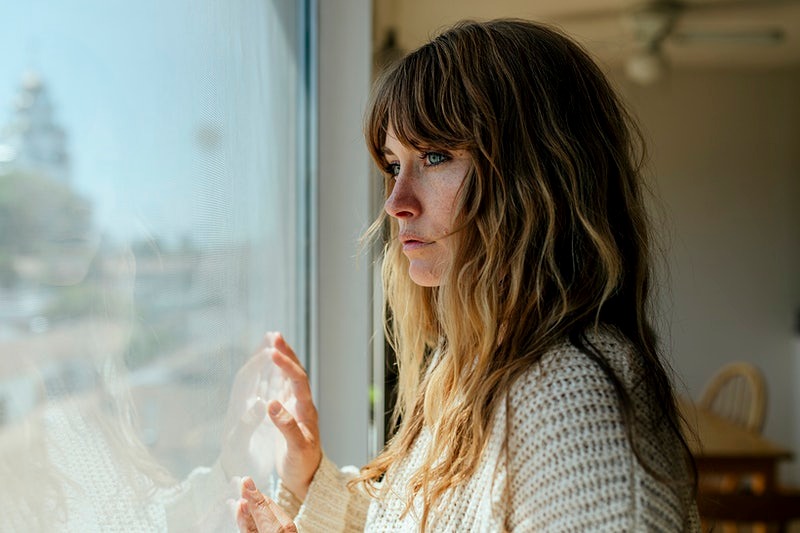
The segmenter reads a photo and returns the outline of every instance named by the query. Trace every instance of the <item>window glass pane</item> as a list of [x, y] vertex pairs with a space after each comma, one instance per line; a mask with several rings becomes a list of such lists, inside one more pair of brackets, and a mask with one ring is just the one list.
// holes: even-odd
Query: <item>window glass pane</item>
[[[225, 500], [236, 495], [218, 461], [226, 433], [258, 396], [271, 393], [253, 379], [236, 385], [251, 395], [228, 402], [238, 369], [247, 361], [268, 329], [280, 330], [299, 345], [305, 336], [303, 301], [304, 258], [301, 171], [303, 96], [300, 1], [276, 0], [241, 2], [186, 0], [121, 2], [32, 0], [5, 4], [0, 24], [0, 275], [0, 531], [85, 531], [236, 530]], [[266, 484], [271, 465], [227, 462], [228, 475], [256, 474]], [[271, 434], [260, 428], [252, 443], [268, 458]]]

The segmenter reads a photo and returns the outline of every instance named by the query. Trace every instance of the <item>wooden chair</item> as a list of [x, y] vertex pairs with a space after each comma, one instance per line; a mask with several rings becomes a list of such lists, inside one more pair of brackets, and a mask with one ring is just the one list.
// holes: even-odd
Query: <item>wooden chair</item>
[[756, 367], [748, 363], [738, 362], [723, 366], [707, 385], [699, 402], [700, 406], [717, 414], [722, 417], [755, 433], [760, 433], [763, 427], [766, 410], [766, 385], [762, 374]]
[[[724, 366], [713, 376], [707, 385], [698, 404], [703, 408], [751, 432], [760, 433], [763, 427], [766, 410], [766, 385], [762, 374], [756, 367], [748, 363], [736, 362]], [[701, 490], [709, 488], [725, 498], [751, 498], [765, 491], [764, 480], [754, 476], [745, 476], [725, 475], [710, 477], [700, 480]], [[718, 515], [713, 517], [720, 520], [716, 529], [725, 533], [732, 533], [742, 530], [736, 523], [726, 519], [724, 515]], [[756, 519], [751, 530], [759, 532], [767, 531], [765, 525]], [[755, 505], [765, 505], [758, 501]]]

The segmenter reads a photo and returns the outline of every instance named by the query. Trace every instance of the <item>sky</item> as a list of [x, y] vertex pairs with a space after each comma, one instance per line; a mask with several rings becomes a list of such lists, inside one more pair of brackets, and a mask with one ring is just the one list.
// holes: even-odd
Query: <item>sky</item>
[[[116, 0], [27, 0], [23, 2], [4, 1], [0, 18], [0, 126], [7, 123], [25, 71], [36, 71], [48, 89], [57, 122], [66, 131], [73, 185], [93, 200], [97, 220], [104, 230], [123, 239], [135, 239], [150, 232], [172, 240], [192, 231], [199, 217], [214, 217], [214, 209], [199, 214], [198, 204], [212, 205], [215, 194], [228, 198], [220, 203], [235, 204], [239, 193], [246, 202], [253, 194], [252, 186], [224, 191], [226, 180], [241, 167], [266, 166], [267, 157], [255, 143], [259, 137], [283, 134], [273, 123], [247, 140], [237, 136], [235, 151], [230, 150], [234, 135], [224, 130], [231, 124], [241, 125], [246, 110], [269, 96], [274, 81], [282, 92], [291, 80], [269, 79], [269, 72], [256, 72], [252, 80], [245, 79], [250, 68], [266, 61], [286, 61], [275, 53], [286, 47], [286, 37], [249, 8], [223, 7], [226, 3], [186, 0], [121, 2]], [[240, 93], [237, 77], [269, 94]], [[292, 147], [282, 146], [275, 150], [285, 157]], [[270, 116], [270, 109], [261, 110], [262, 116]]]

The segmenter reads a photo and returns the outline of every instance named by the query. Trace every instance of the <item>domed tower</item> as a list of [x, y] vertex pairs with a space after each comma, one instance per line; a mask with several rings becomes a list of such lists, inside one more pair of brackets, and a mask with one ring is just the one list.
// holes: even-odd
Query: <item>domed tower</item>
[[66, 147], [66, 136], [64, 130], [55, 121], [53, 106], [46, 86], [36, 73], [28, 72], [23, 77], [19, 94], [14, 103], [12, 120], [0, 132], [0, 173], [15, 170], [44, 174], [52, 179], [65, 183], [70, 181], [69, 159]]

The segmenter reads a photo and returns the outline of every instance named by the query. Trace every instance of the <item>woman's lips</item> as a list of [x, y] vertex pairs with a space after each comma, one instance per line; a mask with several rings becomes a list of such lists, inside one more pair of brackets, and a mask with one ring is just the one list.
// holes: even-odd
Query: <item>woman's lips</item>
[[427, 246], [433, 242], [425, 239], [425, 237], [409, 232], [400, 234], [400, 241], [403, 245], [403, 252], [410, 252]]
[[409, 240], [404, 242], [403, 243], [403, 252], [407, 252], [419, 249], [430, 244], [431, 243], [421, 241], [413, 240]]

